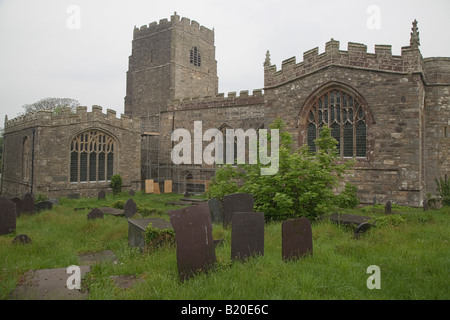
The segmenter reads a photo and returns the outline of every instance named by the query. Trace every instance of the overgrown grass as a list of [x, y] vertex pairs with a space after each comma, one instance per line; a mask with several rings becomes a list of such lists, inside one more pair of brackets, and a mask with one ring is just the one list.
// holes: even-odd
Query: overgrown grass
[[[214, 239], [224, 239], [224, 243], [216, 249], [217, 262], [214, 270], [206, 274], [200, 274], [182, 283], [178, 278], [175, 246], [164, 246], [149, 253], [142, 253], [137, 249], [128, 247], [128, 226], [125, 218], [105, 215], [104, 219], [88, 220], [86, 216], [91, 208], [111, 205], [115, 201], [128, 199], [125, 194], [114, 196], [107, 196], [106, 200], [88, 199], [71, 200], [61, 199], [60, 205], [51, 210], [31, 216], [20, 216], [17, 221], [17, 234], [28, 234], [33, 242], [28, 245], [15, 245], [11, 243], [14, 235], [0, 236], [0, 299], [8, 299], [10, 293], [19, 282], [22, 275], [30, 269], [61, 268], [80, 264], [79, 255], [83, 253], [112, 250], [118, 258], [118, 263], [104, 262], [93, 265], [92, 270], [83, 280], [83, 286], [89, 290], [89, 299], [190, 299], [194, 300], [211, 299], [245, 300], [250, 299], [365, 299], [449, 299], [448, 272], [450, 265], [449, 239], [450, 235], [450, 209], [424, 211], [420, 209], [393, 206], [394, 216], [384, 216], [384, 206], [371, 206], [350, 211], [351, 213], [372, 216], [377, 225], [357, 240], [353, 238], [353, 229], [336, 225], [324, 219], [313, 224], [313, 255], [296, 261], [283, 262], [281, 256], [281, 222], [266, 223], [264, 256], [255, 257], [243, 262], [231, 262], [231, 230], [215, 224], [213, 228]], [[151, 195], [137, 194], [134, 198], [139, 207], [163, 211], [177, 207], [164, 205], [166, 201], [177, 201], [182, 195]], [[369, 290], [365, 284], [369, 275], [365, 272], [370, 265], [378, 265], [381, 271], [381, 289]], [[140, 279], [131, 289], [118, 289], [109, 277], [113, 275], [134, 275]], [[168, 219], [166, 213], [157, 217]], [[85, 210], [73, 210], [84, 206]]]

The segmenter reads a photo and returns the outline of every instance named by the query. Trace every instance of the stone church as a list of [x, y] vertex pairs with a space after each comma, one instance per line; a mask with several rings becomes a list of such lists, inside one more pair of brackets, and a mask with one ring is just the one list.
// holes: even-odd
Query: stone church
[[244, 130], [267, 128], [277, 117], [281, 117], [299, 146], [306, 145], [313, 151], [321, 126], [327, 125], [337, 142], [341, 158], [353, 158], [357, 161], [348, 180], [358, 186], [358, 195], [363, 203], [371, 203], [374, 196], [381, 201], [389, 200], [406, 205], [420, 205], [427, 193], [435, 193], [435, 177], [450, 176], [450, 58], [423, 58], [419, 49], [420, 43], [417, 21], [413, 22], [409, 45], [402, 47], [400, 56], [392, 55], [391, 45], [375, 45], [375, 53], [368, 53], [366, 44], [348, 43], [346, 52], [340, 49], [340, 43], [333, 39], [327, 42], [323, 54], [316, 47], [304, 53], [302, 62], [297, 62], [295, 57], [284, 60], [280, 70], [271, 64], [269, 51], [262, 63], [264, 70], [264, 89], [221, 94], [218, 90], [217, 62], [215, 56], [214, 31], [175, 14], [170, 18], [134, 29], [127, 79], [124, 114], [117, 118], [114, 111], [95, 106], [88, 112], [86, 107], [79, 107], [75, 113], [65, 110], [59, 115], [42, 111], [5, 121], [4, 167], [1, 193], [9, 197], [29, 192], [60, 196], [77, 193], [83, 196], [97, 195], [98, 190], [107, 188], [112, 174], [121, 174], [125, 189], [141, 190], [146, 179], [152, 179], [163, 187], [166, 180], [172, 180], [174, 192], [204, 191], [220, 165], [192, 164], [173, 165], [171, 151], [175, 145], [170, 136], [175, 129], [184, 128], [194, 133], [194, 121], [202, 121], [203, 128], [217, 128], [225, 133], [227, 129], [240, 128]]

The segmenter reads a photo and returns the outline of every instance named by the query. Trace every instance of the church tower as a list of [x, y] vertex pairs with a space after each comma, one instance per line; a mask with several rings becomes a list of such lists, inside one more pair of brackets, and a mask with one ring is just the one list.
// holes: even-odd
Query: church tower
[[215, 96], [218, 91], [217, 62], [215, 58], [214, 31], [199, 25], [197, 22], [179, 16], [175, 13], [169, 21], [165, 19], [134, 29], [132, 48], [132, 53], [129, 59], [129, 69], [127, 73], [127, 85], [125, 101], [125, 114], [134, 117], [156, 117], [159, 113], [167, 110], [168, 101], [175, 99], [202, 96]]

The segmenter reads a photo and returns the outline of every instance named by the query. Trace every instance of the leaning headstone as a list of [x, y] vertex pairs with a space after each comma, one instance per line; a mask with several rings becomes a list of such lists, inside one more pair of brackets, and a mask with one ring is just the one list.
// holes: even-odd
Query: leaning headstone
[[26, 194], [25, 194], [22, 200], [21, 209], [21, 213], [32, 214], [34, 213], [35, 206], [35, 202], [33, 194], [29, 193], [28, 193]]
[[124, 213], [126, 218], [129, 218], [136, 214], [137, 210], [137, 205], [134, 201], [134, 200], [130, 198], [130, 199], [127, 200], [124, 206]]
[[231, 228], [232, 226], [231, 241], [231, 260], [242, 260], [257, 255], [264, 255], [264, 213], [258, 212], [255, 213], [251, 212], [236, 212], [233, 214]]
[[423, 199], [423, 210], [426, 211], [429, 209], [428, 203], [428, 199], [424, 198], [426, 199]]
[[208, 200], [208, 203], [211, 216], [212, 223], [219, 223], [223, 224], [223, 206], [221, 201], [215, 198], [212, 198]]
[[99, 218], [103, 218], [104, 216], [104, 214], [100, 209], [96, 208], [92, 210], [87, 214], [87, 219], [90, 220], [98, 219]]
[[105, 190], [102, 190], [98, 192], [98, 200], [102, 200], [106, 198], [106, 194]]
[[362, 234], [363, 234], [373, 226], [373, 224], [368, 222], [364, 222], [362, 223], [356, 227], [354, 233], [354, 237], [355, 239], [359, 239]]
[[145, 230], [151, 222], [153, 228], [162, 230], [167, 229], [173, 229], [173, 228], [170, 222], [166, 220], [158, 218], [145, 218], [143, 219], [128, 219], [128, 241], [130, 247], [138, 247], [142, 249], [146, 246], [145, 237]]
[[207, 271], [215, 264], [216, 260], [215, 249], [212, 234], [212, 226], [208, 203], [204, 202], [197, 205], [176, 210], [169, 210], [170, 221], [175, 231], [175, 239], [177, 247], [176, 251], [179, 279], [183, 281], [193, 276], [200, 271]]
[[54, 204], [49, 201], [42, 201], [37, 203], [36, 202], [35, 208], [37, 212], [45, 210], [51, 210]]
[[385, 205], [385, 214], [392, 214], [392, 202], [389, 200], [388, 200]]
[[8, 199], [1, 197], [0, 198], [0, 235], [2, 235], [9, 234], [14, 232], [16, 228], [16, 204]]
[[253, 212], [253, 208], [254, 202], [253, 196], [251, 194], [243, 193], [234, 193], [236, 194], [225, 195], [223, 201], [223, 210], [224, 214], [223, 223], [224, 228], [227, 228], [231, 223], [234, 212]]
[[312, 255], [313, 249], [312, 233], [311, 224], [307, 218], [301, 217], [301, 218], [289, 220], [282, 223], [282, 256], [283, 260], [294, 260], [303, 256]]
[[14, 244], [30, 244], [32, 241], [30, 237], [28, 235], [24, 234], [20, 234], [15, 237], [12, 242]]

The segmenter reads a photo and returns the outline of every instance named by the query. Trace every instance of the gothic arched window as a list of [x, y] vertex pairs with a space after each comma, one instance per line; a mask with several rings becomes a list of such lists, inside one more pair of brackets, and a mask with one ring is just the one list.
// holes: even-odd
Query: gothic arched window
[[114, 139], [101, 131], [95, 130], [89, 130], [79, 134], [72, 139], [70, 146], [70, 182], [93, 182], [108, 181], [114, 173], [114, 158], [115, 146]]
[[331, 135], [338, 141], [337, 150], [342, 157], [366, 157], [367, 149], [367, 128], [365, 112], [360, 102], [351, 95], [339, 89], [331, 89], [314, 101], [307, 115], [307, 143], [311, 152], [316, 152], [316, 146], [314, 140], [319, 137], [320, 130], [325, 125], [331, 129]]

